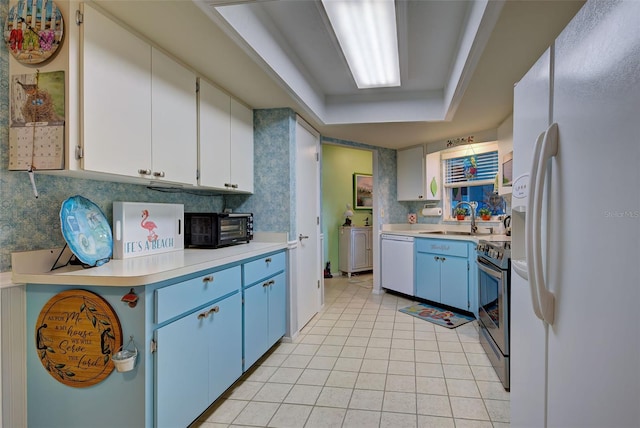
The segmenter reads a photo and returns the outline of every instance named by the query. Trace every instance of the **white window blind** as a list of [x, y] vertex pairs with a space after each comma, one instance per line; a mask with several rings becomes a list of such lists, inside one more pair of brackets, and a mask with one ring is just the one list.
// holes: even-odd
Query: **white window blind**
[[446, 159], [444, 162], [445, 170], [445, 187], [460, 187], [490, 184], [494, 183], [499, 168], [498, 159], [498, 150], [488, 152]]

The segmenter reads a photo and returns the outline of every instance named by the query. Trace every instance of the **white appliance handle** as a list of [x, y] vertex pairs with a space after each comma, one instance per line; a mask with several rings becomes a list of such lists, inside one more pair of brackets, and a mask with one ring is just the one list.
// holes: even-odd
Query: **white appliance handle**
[[537, 288], [536, 273], [534, 267], [534, 241], [533, 224], [534, 210], [533, 201], [536, 197], [535, 178], [538, 172], [540, 154], [545, 134], [543, 131], [538, 137], [535, 144], [531, 164], [531, 168], [529, 176], [528, 191], [528, 202], [526, 206], [525, 217], [525, 252], [526, 270], [534, 314], [541, 320], [545, 320], [540, 307]]
[[544, 319], [548, 324], [553, 325], [554, 317], [555, 297], [553, 293], [549, 291], [546, 285], [543, 271], [541, 227], [543, 187], [546, 175], [548, 161], [557, 154], [558, 146], [558, 126], [554, 122], [545, 133], [539, 157], [537, 174], [531, 178], [536, 181], [534, 187], [535, 196], [533, 200], [533, 216], [532, 220], [533, 226], [534, 248], [533, 269], [535, 273], [539, 304]]

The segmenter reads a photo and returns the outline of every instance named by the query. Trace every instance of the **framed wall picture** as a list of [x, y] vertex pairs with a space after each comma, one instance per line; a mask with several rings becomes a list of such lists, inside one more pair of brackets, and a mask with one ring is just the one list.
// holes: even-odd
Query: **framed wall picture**
[[373, 207], [373, 178], [371, 174], [355, 173], [353, 175], [353, 187], [354, 209], [366, 209], [371, 210]]
[[513, 152], [511, 151], [503, 156], [502, 167], [502, 186], [504, 187], [508, 186], [512, 186], [513, 176]]

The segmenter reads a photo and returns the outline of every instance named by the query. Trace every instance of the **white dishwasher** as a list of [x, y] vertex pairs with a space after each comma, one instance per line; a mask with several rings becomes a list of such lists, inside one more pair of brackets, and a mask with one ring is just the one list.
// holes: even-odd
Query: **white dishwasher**
[[409, 236], [396, 235], [390, 234], [381, 234], [381, 286], [386, 289], [396, 291], [410, 296], [414, 296], [414, 238]]

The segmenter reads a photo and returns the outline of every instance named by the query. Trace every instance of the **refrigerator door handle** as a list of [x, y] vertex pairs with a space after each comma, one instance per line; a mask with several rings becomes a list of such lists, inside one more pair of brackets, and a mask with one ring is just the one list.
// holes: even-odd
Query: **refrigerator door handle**
[[541, 225], [543, 188], [546, 174], [548, 161], [557, 154], [558, 146], [558, 127], [557, 123], [552, 123], [545, 133], [539, 156], [537, 175], [532, 175], [532, 180], [535, 180], [534, 189], [535, 196], [532, 202], [533, 203], [532, 234], [534, 238], [533, 267], [535, 274], [539, 305], [544, 319], [548, 324], [553, 325], [554, 319], [555, 295], [548, 290], [545, 281], [543, 269], [541, 234]]
[[[525, 261], [526, 277], [530, 289], [532, 305], [534, 313], [539, 320], [544, 320], [540, 306], [538, 296], [537, 285], [534, 266], [534, 252], [533, 213], [533, 201], [536, 195], [535, 188], [535, 178], [538, 172], [540, 154], [545, 132], [543, 132], [538, 137], [535, 144], [531, 164], [528, 187], [528, 202], [526, 206], [525, 217]], [[520, 267], [512, 262], [517, 274]]]

